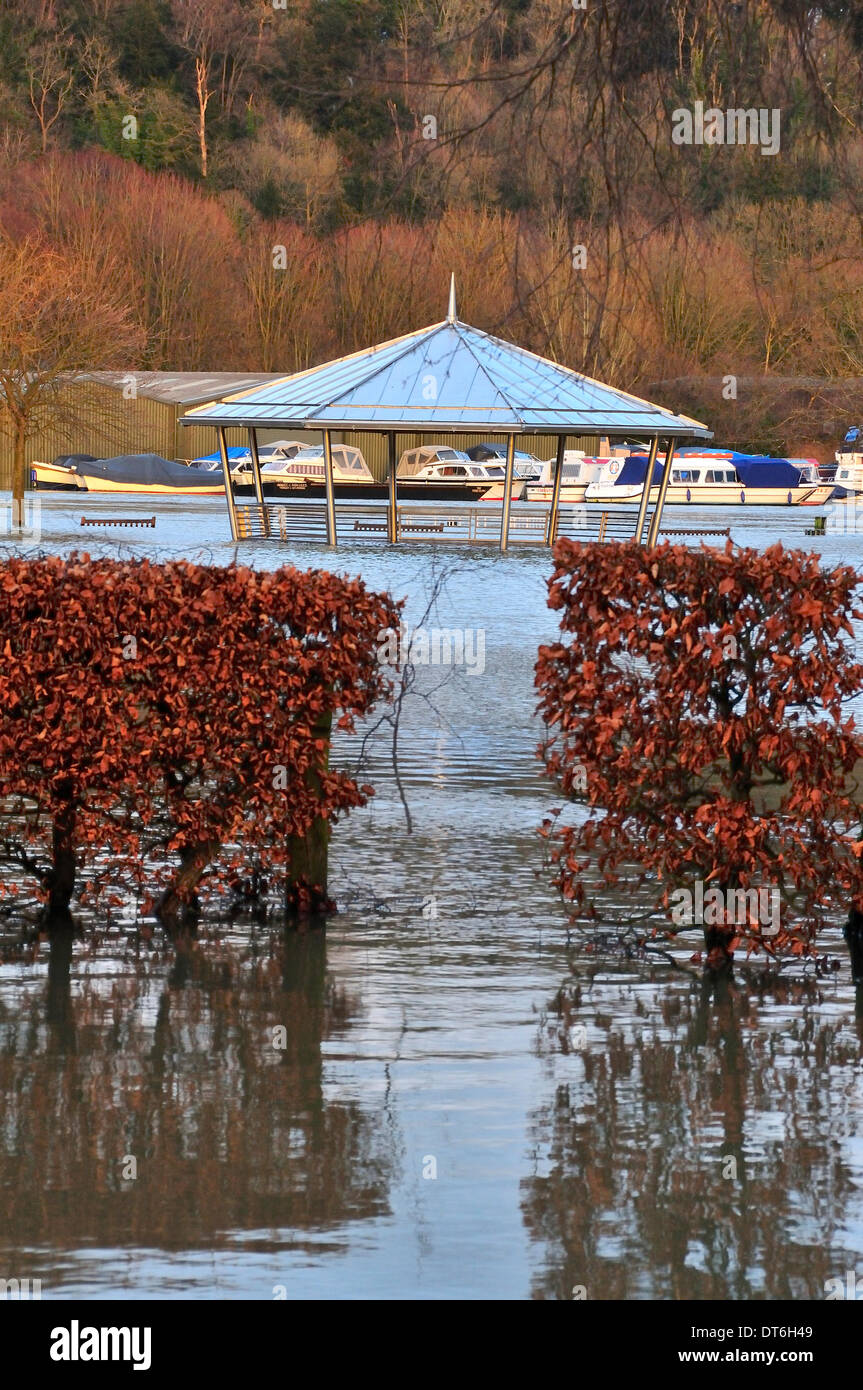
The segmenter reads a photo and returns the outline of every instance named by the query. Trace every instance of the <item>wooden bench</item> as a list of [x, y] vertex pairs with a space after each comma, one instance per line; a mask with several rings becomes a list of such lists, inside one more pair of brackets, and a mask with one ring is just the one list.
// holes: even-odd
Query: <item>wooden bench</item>
[[93, 518], [81, 517], [81, 526], [123, 526], [156, 528], [156, 516], [149, 518]]
[[[414, 523], [399, 523], [399, 533], [441, 533], [444, 529], [444, 522], [422, 524]], [[386, 533], [388, 529], [387, 523], [369, 522], [362, 522], [355, 519], [353, 531]]]

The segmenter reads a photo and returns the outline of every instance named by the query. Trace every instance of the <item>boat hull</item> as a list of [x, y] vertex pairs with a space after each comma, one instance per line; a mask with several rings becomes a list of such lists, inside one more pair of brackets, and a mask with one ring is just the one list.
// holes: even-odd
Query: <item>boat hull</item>
[[[417, 482], [399, 479], [397, 483], [398, 501], [464, 501], [473, 502], [481, 500], [490, 487], [489, 482], [480, 480], [475, 484], [437, 482]], [[325, 486], [323, 481], [296, 479], [288, 483], [264, 482], [264, 497], [303, 497], [316, 499], [325, 497]], [[337, 483], [333, 484], [336, 497], [356, 500], [379, 500], [388, 498], [388, 482], [358, 483]], [[254, 488], [245, 484], [238, 488], [235, 484], [234, 491], [239, 495], [254, 495]]]
[[36, 462], [31, 467], [31, 476], [36, 490], [57, 491], [68, 491], [75, 492], [84, 490], [83, 480], [71, 469], [63, 466]]
[[[682, 484], [669, 486], [665, 500], [667, 505], [744, 506], [820, 506], [827, 502], [833, 494], [833, 484], [806, 484], [793, 488], [745, 487], [741, 483], [696, 485], [691, 487]], [[627, 486], [616, 485], [600, 486], [593, 484], [588, 486], [582, 500], [600, 505], [631, 504], [641, 500], [643, 489], [641, 485]], [[649, 500], [654, 503], [658, 500], [659, 487], [652, 486]], [[563, 498], [567, 501], [577, 499]]]
[[[37, 475], [36, 485], [39, 490], [54, 491], [88, 491], [96, 493], [147, 493], [169, 495], [224, 496], [224, 490], [220, 475], [216, 475], [219, 480], [203, 487], [183, 487], [137, 484], [90, 477], [84, 478], [71, 471], [48, 467], [44, 477]], [[457, 501], [478, 502], [490, 488], [488, 482], [479, 481], [475, 484], [419, 483], [399, 479], [397, 487], [399, 501]], [[292, 497], [324, 500], [325, 487], [322, 481], [295, 479], [288, 483], [263, 482], [264, 497], [270, 499]], [[336, 498], [355, 500], [384, 500], [388, 498], [388, 483], [336, 483], [334, 487]], [[255, 490], [251, 483], [233, 481], [233, 492], [237, 498], [254, 498]]]
[[[560, 500], [562, 504], [584, 502], [588, 484], [565, 484], [561, 485]], [[526, 501], [551, 504], [553, 492], [552, 485], [538, 484], [528, 484], [526, 491]]]
[[224, 484], [190, 487], [176, 486], [168, 484], [149, 484], [121, 481], [87, 476], [82, 481], [87, 492], [98, 493], [119, 493], [161, 495], [207, 496], [224, 495]]

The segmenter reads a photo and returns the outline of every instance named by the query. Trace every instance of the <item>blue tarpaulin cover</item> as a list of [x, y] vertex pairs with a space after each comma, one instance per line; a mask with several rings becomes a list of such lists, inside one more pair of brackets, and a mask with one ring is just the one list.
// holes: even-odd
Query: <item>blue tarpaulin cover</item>
[[[249, 451], [248, 447], [238, 446], [229, 446], [227, 449], [229, 460], [235, 460], [243, 458], [250, 457]], [[207, 455], [197, 457], [192, 463], [215, 462], [221, 462], [221, 453], [218, 450]], [[266, 446], [260, 445], [262, 452]]]
[[734, 465], [741, 483], [747, 487], [765, 487], [792, 488], [800, 485], [800, 470], [786, 459], [757, 457], [750, 456], [734, 459]]
[[[624, 461], [620, 472], [615, 480], [616, 484], [625, 485], [643, 485], [647, 473], [648, 456], [644, 454], [635, 454], [627, 457]], [[654, 467], [653, 484], [658, 486], [661, 481], [662, 473], [662, 463], [657, 461]]]

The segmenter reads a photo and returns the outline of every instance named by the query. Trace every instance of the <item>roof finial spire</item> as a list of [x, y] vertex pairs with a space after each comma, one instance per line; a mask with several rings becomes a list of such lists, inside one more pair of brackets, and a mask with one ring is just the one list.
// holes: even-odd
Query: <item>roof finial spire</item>
[[451, 273], [451, 278], [447, 319], [450, 322], [455, 322], [457, 317], [456, 308], [456, 302], [455, 279], [454, 273]]

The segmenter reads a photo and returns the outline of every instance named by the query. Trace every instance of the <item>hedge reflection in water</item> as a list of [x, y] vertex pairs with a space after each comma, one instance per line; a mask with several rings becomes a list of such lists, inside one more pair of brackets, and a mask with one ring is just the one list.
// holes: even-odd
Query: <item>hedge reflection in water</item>
[[733, 984], [714, 988], [702, 983], [652, 986], [618, 980], [588, 988], [569, 981], [551, 1002], [540, 1031], [540, 1048], [546, 1055], [572, 1052], [572, 1039], [588, 1041], [573, 1054], [574, 1080], [558, 1084], [528, 1120], [534, 1173], [522, 1182], [522, 1210], [530, 1235], [540, 1246], [542, 1263], [531, 1290], [536, 1298], [824, 1299], [826, 1280], [854, 1267], [860, 1252], [842, 1245], [849, 1226], [863, 1217], [862, 1172], [848, 1155], [862, 1122], [860, 1020], [822, 1009], [818, 982], [778, 984], [764, 998]]
[[[179, 951], [167, 976], [160, 960], [134, 959], [101, 975], [95, 953], [72, 956], [72, 938], [64, 932], [51, 945], [47, 985], [30, 983], [26, 994], [7, 989], [0, 1005], [0, 1239], [6, 1248], [144, 1245], [175, 1249], [223, 1244], [228, 1230], [259, 1231], [263, 1248], [279, 1249], [279, 1228], [292, 1228], [291, 1245], [302, 1248], [302, 1231], [387, 1212], [392, 1159], [379, 1118], [354, 1104], [324, 1098], [321, 1044], [347, 1027], [355, 1002], [328, 982], [323, 933], [275, 935], [258, 958], [206, 944]], [[122, 1178], [127, 1154], [137, 1158], [137, 1179]]]

